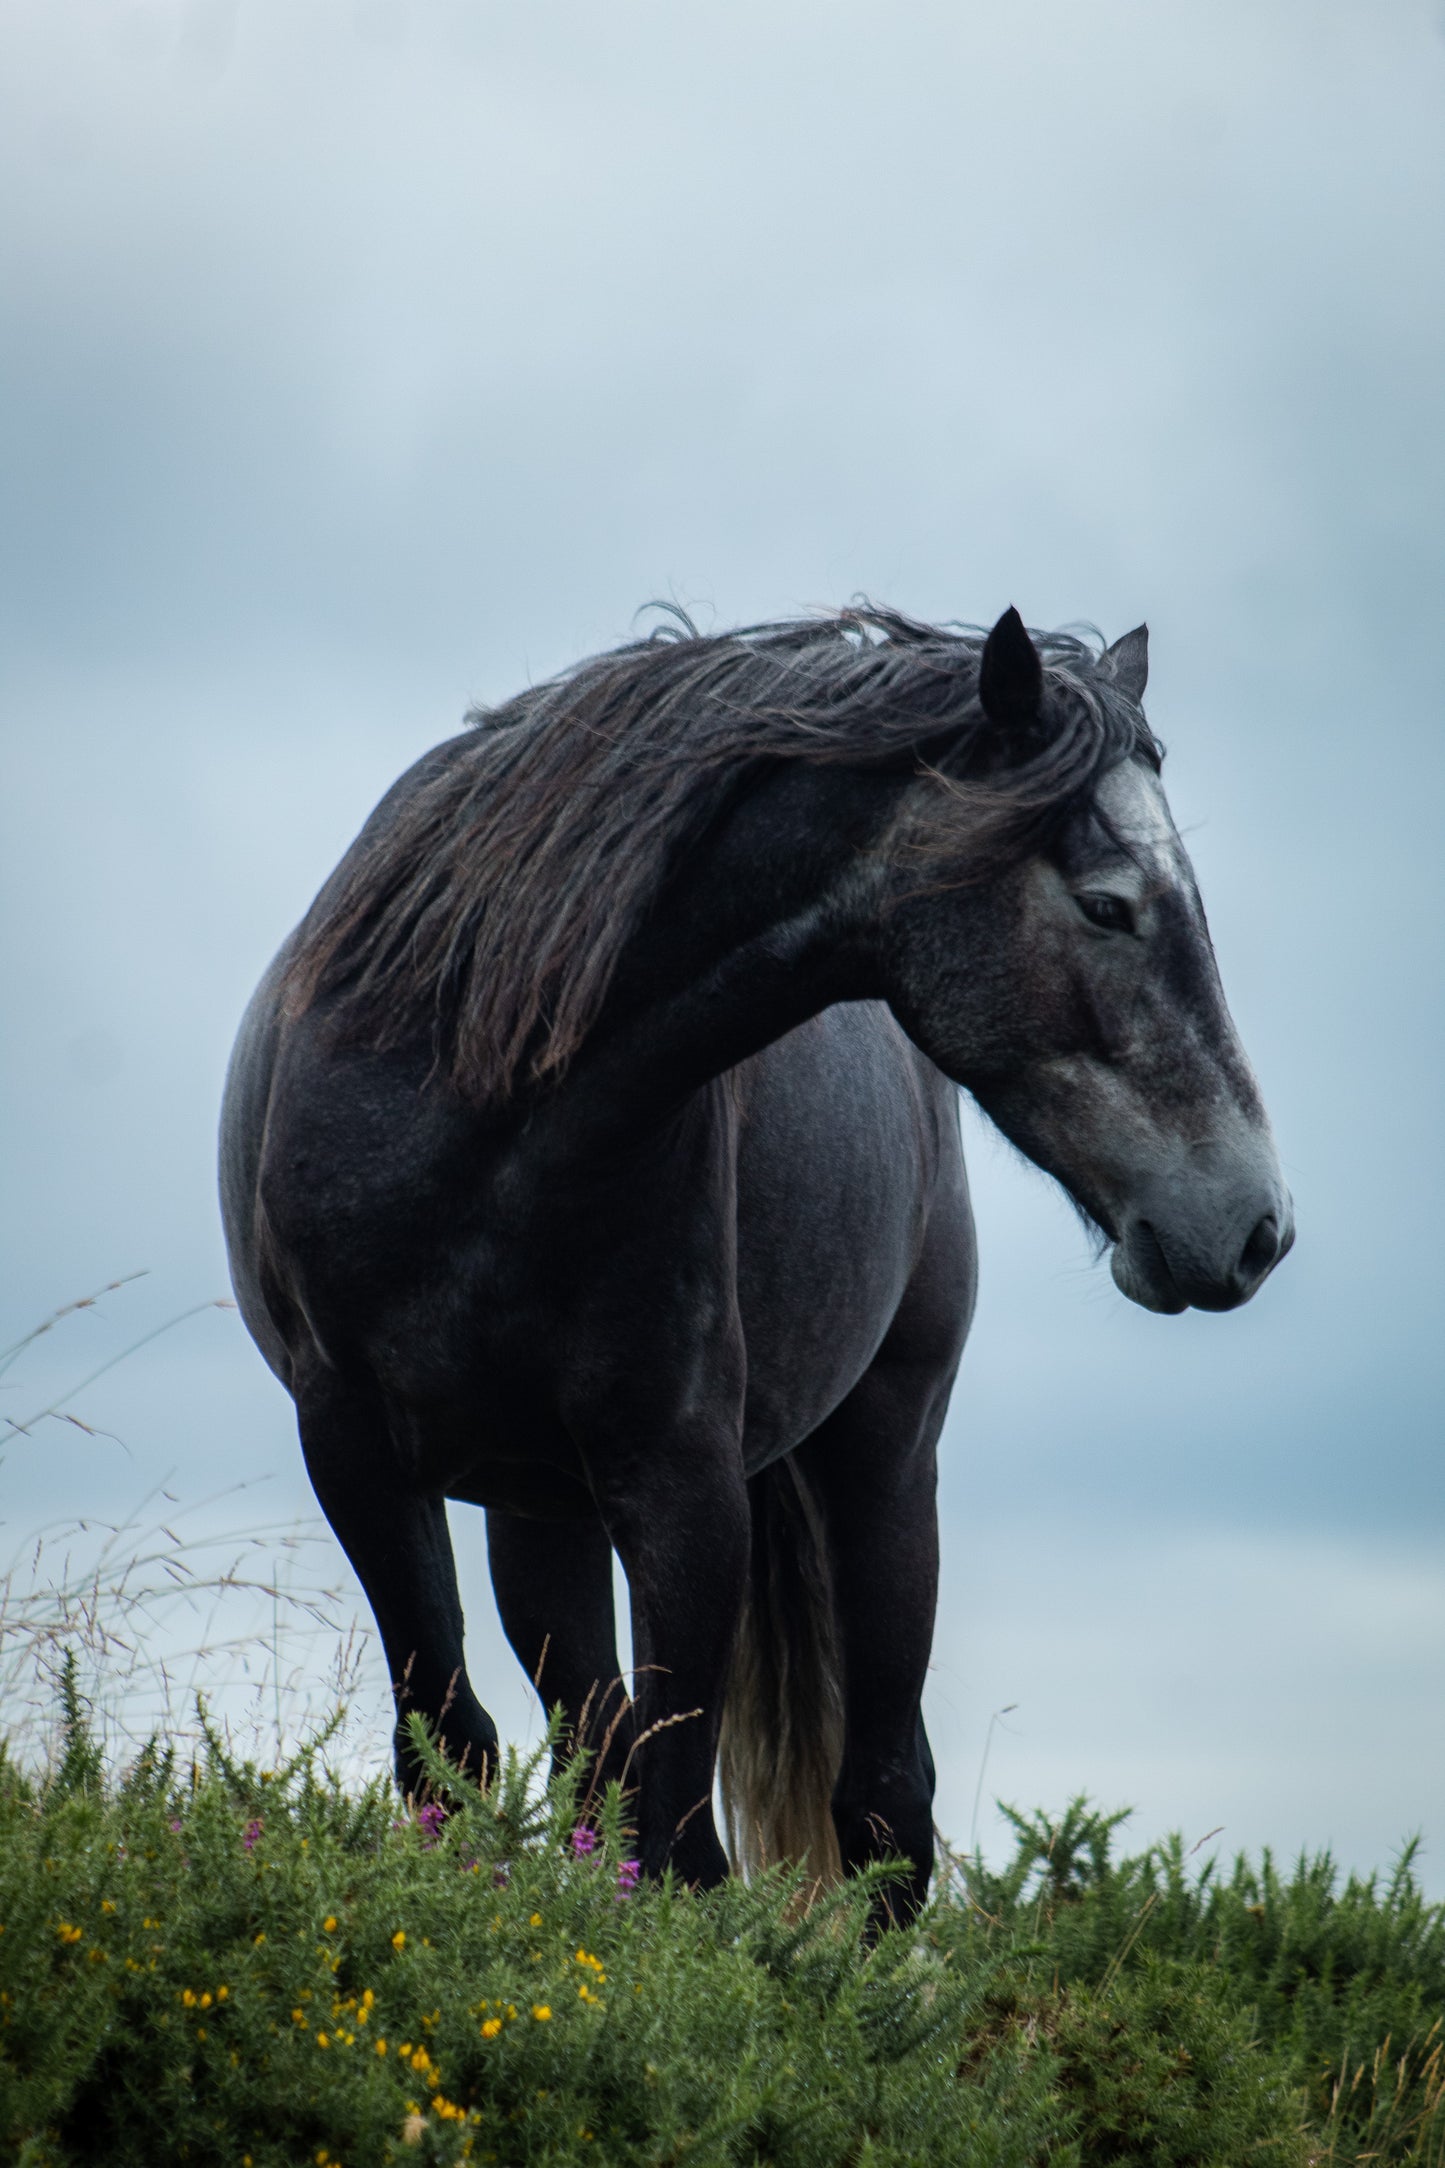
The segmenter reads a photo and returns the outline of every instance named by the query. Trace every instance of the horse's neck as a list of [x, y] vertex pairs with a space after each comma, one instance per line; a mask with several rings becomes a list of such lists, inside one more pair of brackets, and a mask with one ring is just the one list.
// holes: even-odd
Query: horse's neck
[[614, 1113], [629, 1126], [662, 1119], [700, 1087], [836, 1001], [877, 996], [870, 935], [881, 868], [874, 848], [905, 782], [877, 772], [798, 765], [765, 780], [732, 807], [679, 866], [652, 915], [626, 948], [591, 1046], [577, 1063], [570, 1090], [605, 1121]]

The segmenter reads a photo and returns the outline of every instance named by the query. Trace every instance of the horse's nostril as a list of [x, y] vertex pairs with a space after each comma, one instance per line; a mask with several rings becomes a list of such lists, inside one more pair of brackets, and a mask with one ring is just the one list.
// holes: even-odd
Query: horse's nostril
[[1253, 1230], [1240, 1256], [1238, 1270], [1240, 1280], [1246, 1284], [1253, 1283], [1265, 1274], [1278, 1260], [1280, 1253], [1280, 1226], [1275, 1212], [1269, 1212], [1261, 1218]]

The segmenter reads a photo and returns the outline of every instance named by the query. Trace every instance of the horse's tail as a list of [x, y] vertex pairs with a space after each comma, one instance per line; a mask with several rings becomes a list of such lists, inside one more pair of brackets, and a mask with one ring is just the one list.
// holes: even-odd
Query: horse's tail
[[841, 1863], [830, 1806], [843, 1744], [842, 1684], [831, 1575], [819, 1509], [790, 1457], [768, 1467], [749, 1483], [752, 1534], [750, 1569], [722, 1724], [719, 1763], [725, 1829], [735, 1871], [752, 1873], [779, 1862], [804, 1863], [814, 1879], [827, 1885], [841, 1878]]

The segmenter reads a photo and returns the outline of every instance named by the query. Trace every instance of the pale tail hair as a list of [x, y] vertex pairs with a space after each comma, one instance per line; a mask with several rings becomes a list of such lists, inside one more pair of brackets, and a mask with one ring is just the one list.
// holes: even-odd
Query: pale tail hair
[[750, 1572], [723, 1716], [719, 1763], [725, 1830], [734, 1871], [750, 1875], [782, 1862], [803, 1865], [814, 1882], [827, 1887], [843, 1878], [831, 1804], [843, 1746], [842, 1674], [828, 1555], [820, 1514], [801, 1473], [789, 1458], [766, 1469], [749, 1484], [752, 1525]]

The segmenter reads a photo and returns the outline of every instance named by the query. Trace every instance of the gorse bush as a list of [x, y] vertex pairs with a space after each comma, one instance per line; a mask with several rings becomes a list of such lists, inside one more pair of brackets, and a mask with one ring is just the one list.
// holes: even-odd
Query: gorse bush
[[849, 1886], [797, 1919], [797, 1882], [781, 1875], [701, 1896], [640, 1883], [615, 1793], [583, 1813], [576, 1779], [540, 1786], [535, 1762], [511, 1757], [488, 1795], [405, 1814], [386, 1785], [348, 1792], [325, 1774], [322, 1739], [274, 1774], [235, 1762], [215, 1736], [194, 1768], [152, 1750], [117, 1786], [106, 1786], [72, 1694], [57, 1772], [40, 1786], [6, 1768], [0, 1795], [0, 2133], [23, 2162], [225, 2162], [253, 2168], [359, 2168], [388, 2161], [842, 2161], [867, 2140], [875, 2162], [940, 2158], [1021, 2163], [1038, 2156], [1050, 2115], [1047, 2065], [1010, 2038], [967, 2080], [954, 2067], [980, 1979], [958, 1974], [923, 1936], [892, 1934], [865, 1948], [864, 1919], [880, 1877]]
[[[0, 2149], [27, 2168], [227, 2163], [227, 2168], [367, 2168], [389, 2162], [740, 2164], [866, 2168], [925, 2161], [1049, 2168], [1445, 2160], [1438, 2052], [1425, 2044], [1444, 1999], [1442, 1911], [1421, 1899], [1408, 1855], [1388, 1884], [1338, 1880], [1326, 1863], [1191, 1873], [1177, 1843], [1113, 1861], [1116, 1821], [1076, 1803], [1058, 1825], [1017, 1817], [1017, 1854], [1001, 1874], [961, 1861], [913, 1928], [878, 1930], [882, 1869], [806, 1906], [798, 1879], [779, 1872], [702, 1895], [639, 1879], [619, 1794], [588, 1798], [584, 1771], [544, 1784], [538, 1757], [510, 1757], [490, 1792], [405, 1809], [387, 1785], [348, 1786], [327, 1771], [325, 1731], [275, 1772], [236, 1758], [210, 1726], [194, 1761], [153, 1744], [119, 1780], [106, 1775], [70, 1673], [51, 1772], [40, 1778], [0, 1759]], [[417, 1731], [439, 1792], [448, 1772]]]
[[1390, 1875], [1342, 1878], [1328, 1854], [1299, 1860], [1287, 1876], [1267, 1850], [1258, 1867], [1239, 1855], [1226, 1873], [1214, 1859], [1194, 1871], [1178, 1836], [1115, 1862], [1111, 1842], [1125, 1814], [1100, 1815], [1080, 1800], [1055, 1824], [1005, 1808], [1017, 1839], [1014, 1857], [999, 1874], [959, 1863], [969, 1894], [1005, 1935], [1036, 1938], [1041, 1955], [1064, 1982], [1100, 1990], [1155, 1961], [1193, 1965], [1224, 1984], [1234, 2006], [1249, 2011], [1260, 2039], [1279, 2055], [1304, 2097], [1306, 2119], [1334, 2158], [1445, 2162], [1445, 1906], [1426, 1901], [1414, 1872], [1418, 1841], [1407, 1843]]

